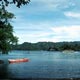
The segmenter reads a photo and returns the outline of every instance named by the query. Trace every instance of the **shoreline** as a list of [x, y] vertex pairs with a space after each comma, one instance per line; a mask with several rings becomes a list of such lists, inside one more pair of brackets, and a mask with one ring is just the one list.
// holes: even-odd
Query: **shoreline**
[[80, 78], [0, 78], [0, 80], [80, 80]]

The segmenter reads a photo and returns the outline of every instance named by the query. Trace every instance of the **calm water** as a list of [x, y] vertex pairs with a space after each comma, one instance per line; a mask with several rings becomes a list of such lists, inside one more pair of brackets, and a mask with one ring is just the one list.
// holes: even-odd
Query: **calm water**
[[[69, 53], [65, 54], [67, 53], [58, 52], [54, 52], [42, 51], [13, 51], [8, 54], [10, 55], [0, 55], [0, 59], [5, 61], [5, 63], [4, 64], [0, 64], [0, 78], [80, 78], [80, 52]], [[30, 60], [29, 62], [19, 63], [10, 64], [8, 63], [8, 59], [13, 59], [16, 58], [14, 59], [19, 58], [29, 58]]]

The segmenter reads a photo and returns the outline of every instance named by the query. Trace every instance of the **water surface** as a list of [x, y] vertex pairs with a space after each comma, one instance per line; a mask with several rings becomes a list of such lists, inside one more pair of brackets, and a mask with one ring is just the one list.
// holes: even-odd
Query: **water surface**
[[[48, 51], [13, 51], [8, 54], [10, 55], [0, 55], [0, 59], [3, 60], [4, 60], [4, 64], [0, 64], [0, 78], [80, 78], [80, 52], [66, 53], [59, 52], [55, 51], [50, 52]], [[18, 58], [29, 58], [30, 61], [29, 62], [19, 63], [10, 64], [8, 63], [8, 59], [15, 59]]]

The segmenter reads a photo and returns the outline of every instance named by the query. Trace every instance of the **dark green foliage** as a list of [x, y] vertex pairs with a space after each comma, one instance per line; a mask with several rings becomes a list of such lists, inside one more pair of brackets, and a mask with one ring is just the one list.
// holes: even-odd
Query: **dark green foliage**
[[10, 4], [14, 4], [18, 7], [20, 8], [20, 6], [28, 4], [30, 1], [31, 0], [0, 0], [0, 6], [4, 8], [4, 7], [9, 5]]
[[29, 0], [0, 0], [0, 50], [3, 54], [7, 53], [9, 53], [7, 52], [11, 50], [11, 46], [15, 44], [17, 44], [18, 38], [17, 37], [13, 35], [13, 28], [10, 23], [10, 21], [13, 17], [14, 19], [14, 14], [11, 13], [6, 10], [6, 6], [10, 5], [8, 4], [13, 4], [17, 6], [19, 8], [23, 5], [25, 5], [29, 3], [31, 1]]
[[16, 44], [18, 39], [18, 38], [13, 35], [13, 28], [10, 23], [9, 20], [10, 20], [15, 16], [13, 14], [8, 12], [5, 10], [5, 14], [1, 8], [0, 10], [0, 50], [3, 54], [7, 53], [9, 53], [7, 52], [11, 50], [11, 46], [12, 44]]
[[17, 44], [18, 38], [17, 37], [13, 35], [13, 28], [10, 23], [10, 21], [13, 17], [14, 19], [14, 14], [11, 13], [6, 10], [6, 6], [10, 5], [8, 4], [13, 4], [17, 6], [19, 8], [23, 5], [25, 5], [29, 3], [31, 1], [29, 0], [0, 0], [0, 50], [3, 54], [7, 53], [9, 53], [7, 52], [11, 50], [11, 46], [15, 44]]
[[59, 42], [55, 43], [51, 42], [43, 42], [33, 43], [23, 42], [25, 43], [15, 46], [13, 46], [13, 49], [16, 50], [40, 50], [53, 51], [57, 51], [70, 50], [80, 51], [80, 42]]
[[9, 24], [11, 23], [6, 24], [2, 22], [0, 22], [1, 23], [0, 26], [0, 49], [2, 52], [3, 53], [8, 53], [9, 50], [11, 50], [11, 45], [15, 43], [16, 45], [17, 41], [17, 36], [16, 38], [13, 34], [13, 29], [11, 25]]

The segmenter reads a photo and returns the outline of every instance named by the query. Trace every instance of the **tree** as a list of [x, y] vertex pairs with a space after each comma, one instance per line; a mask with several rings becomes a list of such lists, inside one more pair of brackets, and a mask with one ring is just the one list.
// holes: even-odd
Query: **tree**
[[25, 5], [29, 3], [31, 1], [29, 0], [0, 0], [0, 50], [3, 54], [7, 53], [9, 53], [7, 52], [11, 50], [11, 46], [14, 44], [17, 44], [18, 38], [17, 37], [13, 35], [13, 28], [10, 23], [10, 21], [14, 16], [15, 15], [9, 12], [5, 9], [7, 5], [8, 6], [10, 4], [14, 4], [15, 5], [19, 8], [23, 5]]
[[[14, 15], [10, 13], [8, 15], [8, 13], [5, 8], [7, 6], [10, 4], [14, 4], [15, 5], [19, 8], [23, 5], [25, 5], [29, 3], [31, 1], [29, 0], [0, 0], [0, 17], [4, 17], [2, 18], [5, 19], [6, 19], [5, 22], [8, 18], [8, 17], [11, 18], [9, 17], [13, 18]], [[3, 14], [3, 15], [2, 16], [2, 14]], [[0, 19], [1, 19], [1, 18], [0, 18]]]
[[18, 7], [20, 8], [20, 6], [28, 4], [30, 1], [31, 0], [0, 0], [0, 6], [4, 6], [4, 7], [9, 5], [10, 4], [14, 4]]
[[9, 20], [11, 20], [14, 16], [14, 14], [10, 13], [9, 12], [5, 10], [5, 11], [4, 13], [2, 9], [0, 9], [0, 50], [3, 54], [8, 53], [9, 50], [10, 52], [11, 48], [12, 43], [13, 44], [17, 44], [18, 38], [17, 37], [13, 35], [13, 28], [10, 23]]
[[3, 54], [7, 54], [9, 50], [10, 51], [11, 50], [11, 46], [14, 44], [17, 44], [18, 38], [17, 37], [13, 35], [13, 29], [11, 25], [9, 24], [11, 23], [5, 24], [5, 21], [4, 23], [0, 21], [0, 25], [1, 23], [0, 28], [0, 49]]

